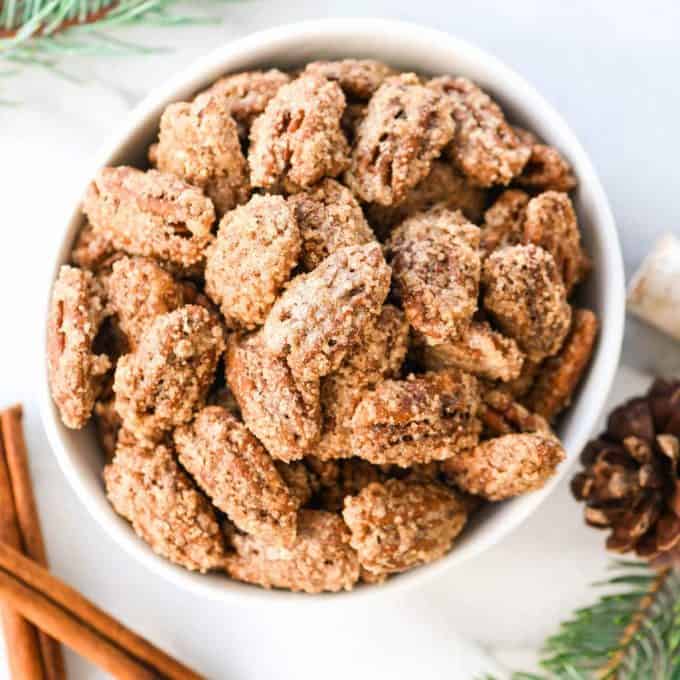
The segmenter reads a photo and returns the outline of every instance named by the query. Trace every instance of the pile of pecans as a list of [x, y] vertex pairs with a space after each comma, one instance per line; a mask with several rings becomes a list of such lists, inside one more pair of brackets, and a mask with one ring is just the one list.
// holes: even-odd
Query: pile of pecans
[[470, 80], [458, 77], [423, 78], [368, 59], [310, 63], [294, 75], [275, 70], [228, 74], [189, 102], [173, 103], [162, 113], [158, 141], [149, 148], [150, 169], [104, 167], [91, 184], [83, 202], [84, 226], [54, 286], [49, 325], [48, 359], [52, 395], [66, 426], [80, 429], [93, 417], [107, 461], [103, 477], [111, 504], [158, 554], [193, 571], [221, 570], [233, 578], [265, 586], [312, 592], [352, 589], [359, 581], [373, 583], [445, 555], [480, 502], [504, 499], [542, 487], [565, 455], [550, 424], [568, 404], [593, 350], [598, 324], [593, 312], [571, 306], [572, 293], [590, 269], [569, 194], [577, 182], [560, 152], [507, 122], [500, 107]]

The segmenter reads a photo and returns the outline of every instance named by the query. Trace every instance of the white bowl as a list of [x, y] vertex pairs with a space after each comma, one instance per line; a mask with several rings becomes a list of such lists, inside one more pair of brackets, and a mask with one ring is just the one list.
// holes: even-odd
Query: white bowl
[[[387, 593], [419, 582], [474, 557], [503, 539], [535, 510], [574, 461], [590, 435], [613, 380], [621, 349], [624, 315], [624, 276], [619, 242], [608, 201], [594, 169], [585, 152], [562, 118], [528, 83], [501, 62], [477, 48], [445, 33], [406, 23], [360, 19], [333, 19], [293, 24], [257, 33], [233, 42], [200, 59], [147, 96], [123, 121], [91, 166], [92, 176], [101, 165], [144, 163], [146, 149], [156, 134], [160, 113], [169, 102], [185, 100], [223, 74], [253, 68], [298, 66], [310, 60], [361, 57], [381, 59], [400, 69], [432, 74], [457, 74], [467, 76], [495, 96], [512, 121], [529, 129], [562, 151], [572, 165], [580, 183], [574, 198], [586, 247], [594, 262], [593, 272], [582, 293], [582, 303], [594, 309], [601, 322], [601, 333], [590, 369], [571, 408], [558, 428], [569, 458], [543, 490], [483, 509], [473, 520], [451, 552], [441, 560], [396, 577], [379, 587], [362, 587], [337, 597], [352, 598], [371, 593]], [[45, 369], [42, 387], [42, 416], [48, 436], [63, 471], [84, 504], [109, 535], [153, 572], [192, 592], [215, 599], [318, 600], [329, 596], [309, 596], [266, 590], [232, 581], [220, 575], [193, 574], [154, 554], [123, 519], [116, 515], [106, 498], [101, 476], [102, 457], [91, 431], [70, 431], [64, 427], [50, 398]], [[61, 248], [55, 255], [51, 280], [67, 257], [82, 219], [78, 205], [85, 186], [74, 194], [72, 212], [63, 219], [64, 233]]]

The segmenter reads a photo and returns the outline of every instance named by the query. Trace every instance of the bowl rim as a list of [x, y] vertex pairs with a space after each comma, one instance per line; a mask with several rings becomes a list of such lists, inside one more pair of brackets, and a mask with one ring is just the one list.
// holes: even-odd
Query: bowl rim
[[[193, 62], [154, 89], [124, 116], [88, 166], [88, 174], [74, 182], [74, 192], [60, 218], [63, 230], [53, 262], [47, 273], [45, 300], [40, 310], [45, 335], [52, 284], [70, 248], [85, 185], [100, 167], [107, 164], [142, 126], [146, 120], [191, 83], [205, 79], [208, 73], [231, 71], [230, 62], [253, 56], [266, 45], [280, 52], [288, 44], [301, 42], [308, 36], [333, 40], [362, 38], [368, 40], [382, 34], [409, 42], [437, 46], [476, 62], [487, 72], [505, 79], [524, 103], [524, 108], [557, 129], [573, 164], [578, 166], [580, 183], [587, 186], [598, 216], [593, 228], [607, 244], [602, 257], [610, 270], [603, 284], [602, 299], [606, 302], [597, 352], [577, 401], [587, 397], [588, 407], [581, 421], [572, 423], [572, 449], [580, 449], [586, 442], [603, 408], [616, 373], [622, 345], [625, 310], [625, 287], [622, 255], [613, 216], [603, 187], [587, 154], [563, 118], [527, 81], [497, 58], [466, 41], [439, 30], [408, 22], [377, 18], [333, 18], [298, 22], [252, 33], [217, 48]], [[194, 594], [213, 600], [259, 602], [276, 600], [280, 602], [348, 602], [410, 588], [476, 556], [498, 543], [523, 523], [548, 496], [566, 473], [578, 452], [568, 449], [568, 456], [551, 480], [541, 489], [526, 496], [495, 530], [436, 561], [390, 579], [380, 587], [362, 587], [340, 594], [301, 595], [282, 590], [267, 590], [221, 577], [197, 574], [172, 564], [156, 554], [136, 536], [130, 525], [114, 513], [103, 490], [96, 498], [83, 480], [64, 436], [64, 430], [50, 396], [46, 360], [43, 356], [40, 390], [40, 414], [50, 445], [64, 474], [80, 500], [103, 530], [125, 551], [156, 575]]]

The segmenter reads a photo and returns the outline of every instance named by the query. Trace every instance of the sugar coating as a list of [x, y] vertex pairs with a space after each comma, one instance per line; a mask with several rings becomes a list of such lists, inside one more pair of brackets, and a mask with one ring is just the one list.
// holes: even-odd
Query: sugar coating
[[285, 461], [290, 461], [302, 458], [319, 439], [321, 423], [318, 381], [303, 381], [295, 378], [285, 360], [269, 353], [265, 349], [262, 331], [243, 337], [234, 334], [229, 339], [226, 362], [226, 378], [240, 408], [243, 419], [248, 428], [264, 445], [274, 458]]
[[452, 211], [438, 205], [425, 212], [418, 213], [404, 221], [392, 234], [386, 245], [386, 253], [393, 270], [393, 288], [404, 309], [409, 323], [433, 344], [459, 339], [466, 330], [477, 307], [481, 261], [479, 250], [480, 229], [472, 224], [458, 211]]
[[290, 494], [299, 507], [305, 507], [310, 501], [314, 492], [312, 479], [309, 471], [302, 460], [287, 462], [276, 460], [274, 462], [276, 469], [287, 488]]
[[569, 192], [576, 188], [577, 184], [576, 178], [569, 163], [556, 148], [539, 142], [536, 136], [526, 130], [517, 127], [513, 128], [520, 139], [531, 148], [531, 153], [528, 161], [524, 167], [521, 174], [515, 179], [516, 184], [530, 191], [541, 192], [552, 190], [563, 192]]
[[215, 219], [214, 208], [211, 201], [198, 189], [172, 175], [153, 170], [145, 172], [126, 166], [103, 168], [89, 186], [83, 204], [83, 210], [93, 227], [94, 232], [109, 240], [116, 249], [131, 254], [157, 257], [187, 267], [200, 262], [204, 257], [204, 250], [212, 239], [210, 231]]
[[284, 186], [308, 187], [325, 177], [336, 177], [347, 167], [349, 148], [340, 125], [341, 117], [345, 107], [345, 98], [339, 85], [319, 76], [307, 74], [281, 87], [267, 105], [265, 110], [254, 122], [251, 129], [248, 159], [251, 171], [251, 182], [253, 186], [271, 189]]
[[552, 420], [568, 406], [593, 353], [597, 336], [599, 323], [595, 314], [588, 309], [574, 309], [571, 329], [559, 353], [545, 362], [530, 391], [523, 400], [527, 407], [547, 419]]
[[523, 230], [526, 213], [526, 208], [530, 200], [530, 195], [519, 189], [509, 189], [503, 191], [489, 208], [485, 211], [483, 223], [481, 229], [481, 246], [484, 252], [488, 254], [501, 247], [520, 244], [523, 238]]
[[315, 500], [322, 509], [333, 512], [339, 512], [343, 510], [345, 498], [354, 496], [371, 483], [385, 481], [387, 476], [380, 466], [375, 465], [356, 457], [335, 461], [337, 468], [337, 473], [332, 480], [325, 481], [321, 477]]
[[476, 224], [480, 223], [487, 199], [486, 191], [472, 185], [448, 163], [436, 159], [432, 164], [429, 174], [414, 187], [407, 192], [403, 200], [396, 205], [384, 206], [376, 203], [366, 206], [366, 213], [369, 221], [381, 239], [386, 238], [393, 227], [414, 214], [428, 210], [438, 204], [450, 210], [460, 210], [468, 220]]
[[213, 509], [205, 496], [193, 486], [190, 479], [177, 463], [171, 449], [162, 444], [154, 445], [128, 438], [117, 445], [114, 461], [104, 468], [104, 479], [107, 495], [116, 512], [131, 522], [135, 531], [156, 553], [189, 570], [204, 572], [220, 567], [224, 558], [224, 541]]
[[203, 405], [214, 377], [217, 363], [224, 349], [224, 341], [222, 327], [205, 308], [195, 305], [187, 305], [174, 311], [157, 317], [142, 336], [135, 351], [120, 358], [116, 368], [114, 384], [116, 408], [127, 430], [139, 438], [159, 439], [165, 432], [192, 419], [194, 411]]
[[404, 467], [448, 458], [459, 451], [476, 445], [481, 427], [476, 417], [479, 404], [479, 392], [477, 380], [471, 375], [455, 369], [409, 376], [404, 380], [385, 380], [365, 395], [355, 409], [352, 419], [352, 440], [354, 454], [376, 464], [392, 463]]
[[65, 265], [60, 270], [52, 291], [47, 330], [48, 375], [51, 393], [59, 411], [63, 423], [69, 428], [80, 429], [85, 425], [91, 414], [105, 374], [110, 368], [110, 360], [106, 355], [94, 353], [93, 346], [96, 336], [107, 313], [103, 289], [91, 272]]
[[108, 260], [115, 255], [116, 250], [110, 240], [105, 234], [95, 231], [93, 227], [90, 223], [86, 223], [81, 229], [78, 234], [71, 253], [71, 260], [72, 264], [81, 268], [96, 271]]
[[412, 483], [391, 479], [384, 483], [371, 483], [355, 496], [346, 498], [343, 517], [351, 532], [351, 545], [357, 552], [361, 566], [373, 574], [397, 573], [440, 558], [449, 550], [455, 537], [460, 533], [467, 520], [466, 508], [454, 492], [439, 484], [429, 483]]
[[518, 378], [521, 372], [524, 358], [515, 341], [492, 329], [489, 323], [473, 321], [459, 340], [436, 345], [423, 343], [423, 363], [428, 370], [438, 370], [451, 367], [458, 368], [483, 378], [507, 382]]
[[123, 257], [113, 263], [111, 274], [104, 279], [107, 297], [110, 308], [116, 316], [120, 328], [125, 335], [130, 348], [135, 350], [141, 337], [156, 317], [181, 307], [184, 301], [184, 289], [174, 278], [153, 259], [140, 257]]
[[452, 114], [456, 124], [454, 136], [449, 151], [452, 159], [461, 172], [479, 186], [488, 187], [496, 184], [507, 185], [515, 177], [520, 174], [527, 162], [531, 153], [531, 147], [522, 142], [512, 127], [508, 124], [500, 107], [481, 89], [468, 79], [460, 77], [443, 76], [429, 81], [428, 86], [447, 97], [452, 107]]
[[301, 247], [300, 233], [294, 211], [282, 197], [254, 195], [248, 203], [226, 214], [221, 220], [215, 241], [207, 251], [205, 275], [207, 293], [213, 301], [219, 305], [228, 327], [233, 328], [253, 329], [263, 324], [270, 310], [297, 263]]
[[306, 271], [311, 271], [330, 255], [342, 248], [355, 245], [361, 245], [374, 241], [375, 237], [365, 218], [360, 205], [348, 189], [335, 180], [327, 178], [305, 191], [294, 194], [288, 198], [288, 203], [296, 218], [302, 241], [301, 263]]
[[523, 229], [523, 241], [540, 246], [551, 253], [568, 293], [583, 279], [590, 267], [589, 261], [581, 246], [579, 229], [575, 212], [570, 199], [567, 194], [561, 192], [547, 191], [531, 199], [527, 205]]
[[304, 73], [317, 75], [338, 83], [344, 92], [348, 99], [368, 100], [388, 77], [396, 75], [396, 71], [384, 63], [376, 60], [366, 59], [346, 59], [335, 61], [317, 61], [309, 63], [305, 68]]
[[365, 245], [348, 247], [338, 250], [326, 259], [313, 271], [295, 278], [274, 305], [264, 325], [264, 340], [266, 351], [277, 356], [284, 357], [297, 379], [306, 381], [318, 379], [338, 368], [358, 333], [378, 315], [389, 290], [391, 269], [385, 263], [379, 243], [370, 243]]
[[155, 153], [155, 164], [159, 170], [173, 174], [190, 184], [199, 188], [211, 199], [219, 216], [248, 200], [250, 191], [247, 165], [241, 149], [236, 122], [231, 115], [231, 110], [226, 98], [217, 94], [207, 93], [190, 102], [181, 102], [170, 104], [161, 115], [159, 140]]
[[547, 420], [542, 416], [529, 410], [515, 399], [516, 398], [503, 387], [492, 386], [483, 391], [482, 404], [479, 410], [479, 415], [485, 427], [485, 434], [491, 437], [517, 432], [524, 433], [538, 432], [550, 437], [554, 435]]
[[302, 510], [299, 514], [297, 540], [291, 548], [274, 546], [252, 536], [235, 536], [233, 540], [236, 553], [227, 557], [225, 566], [228, 574], [234, 578], [268, 588], [284, 588], [298, 592], [317, 593], [326, 591], [335, 592], [351, 589], [359, 577], [359, 564], [356, 554], [349, 544], [350, 536], [349, 531], [340, 517], [334, 514], [317, 510]]
[[350, 167], [345, 177], [347, 186], [362, 200], [388, 206], [399, 203], [406, 198], [408, 190], [414, 187], [429, 174], [432, 162], [451, 139], [454, 129], [450, 105], [447, 98], [422, 85], [414, 73], [387, 78], [370, 100], [366, 114], [358, 127], [353, 149]]
[[444, 463], [447, 475], [463, 490], [493, 501], [499, 501], [540, 488], [554, 473], [558, 465], [565, 457], [564, 449], [556, 438], [542, 433], [517, 433], [500, 436], [481, 443], [476, 447], [451, 458]]
[[180, 462], [217, 508], [226, 513], [238, 529], [266, 541], [290, 547], [295, 542], [298, 506], [278, 472], [271, 457], [249, 430], [225, 409], [218, 406], [208, 406], [199, 411], [190, 424], [175, 429], [173, 436]]
[[503, 248], [496, 251], [485, 260], [481, 279], [485, 289], [483, 297], [484, 306], [494, 317], [503, 332], [514, 339], [531, 360], [538, 361], [559, 351], [569, 329], [571, 321], [571, 308], [567, 302], [565, 288], [552, 256], [540, 247], [532, 245], [521, 245]]

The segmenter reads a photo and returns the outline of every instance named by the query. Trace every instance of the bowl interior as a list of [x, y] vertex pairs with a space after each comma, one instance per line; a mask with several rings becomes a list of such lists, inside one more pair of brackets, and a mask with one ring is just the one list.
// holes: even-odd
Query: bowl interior
[[[434, 75], [451, 73], [470, 77], [497, 99], [511, 121], [530, 130], [559, 149], [571, 163], [580, 182], [574, 198], [585, 245], [594, 262], [593, 273], [582, 290], [580, 303], [595, 310], [601, 322], [601, 333], [589, 372], [558, 429], [569, 458], [546, 487], [529, 495], [483, 508], [474, 518], [451, 553], [439, 561], [393, 578], [380, 588], [360, 587], [342, 598], [389, 592], [459, 563], [490, 547], [522, 522], [550, 492], [583, 447], [602, 408], [614, 376], [622, 340], [624, 309], [624, 281], [619, 242], [609, 207], [598, 178], [586, 154], [563, 120], [525, 81], [494, 58], [472, 46], [443, 33], [404, 23], [365, 19], [359, 20], [328, 20], [291, 25], [253, 35], [229, 44], [200, 60], [150, 94], [124, 121], [92, 165], [92, 175], [101, 165], [118, 164], [145, 165], [147, 146], [155, 139], [160, 113], [169, 102], [186, 99], [225, 73], [254, 68], [292, 68], [311, 60], [351, 57], [377, 58], [399, 69]], [[106, 500], [101, 477], [103, 459], [91, 429], [75, 432], [64, 428], [50, 399], [46, 379], [43, 386], [43, 418], [49, 438], [64, 471], [85, 505], [119, 544], [155, 572], [196, 593], [218, 599], [230, 596], [306, 600], [327, 599], [327, 596], [303, 597], [281, 591], [268, 591], [231, 581], [218, 575], [196, 575], [157, 557], [133, 532], [128, 523], [116, 515]], [[64, 219], [66, 226], [61, 251], [56, 255], [50, 286], [59, 265], [66, 262], [75, 235], [82, 222], [78, 204], [85, 187], [78, 187], [73, 201], [74, 211]]]

